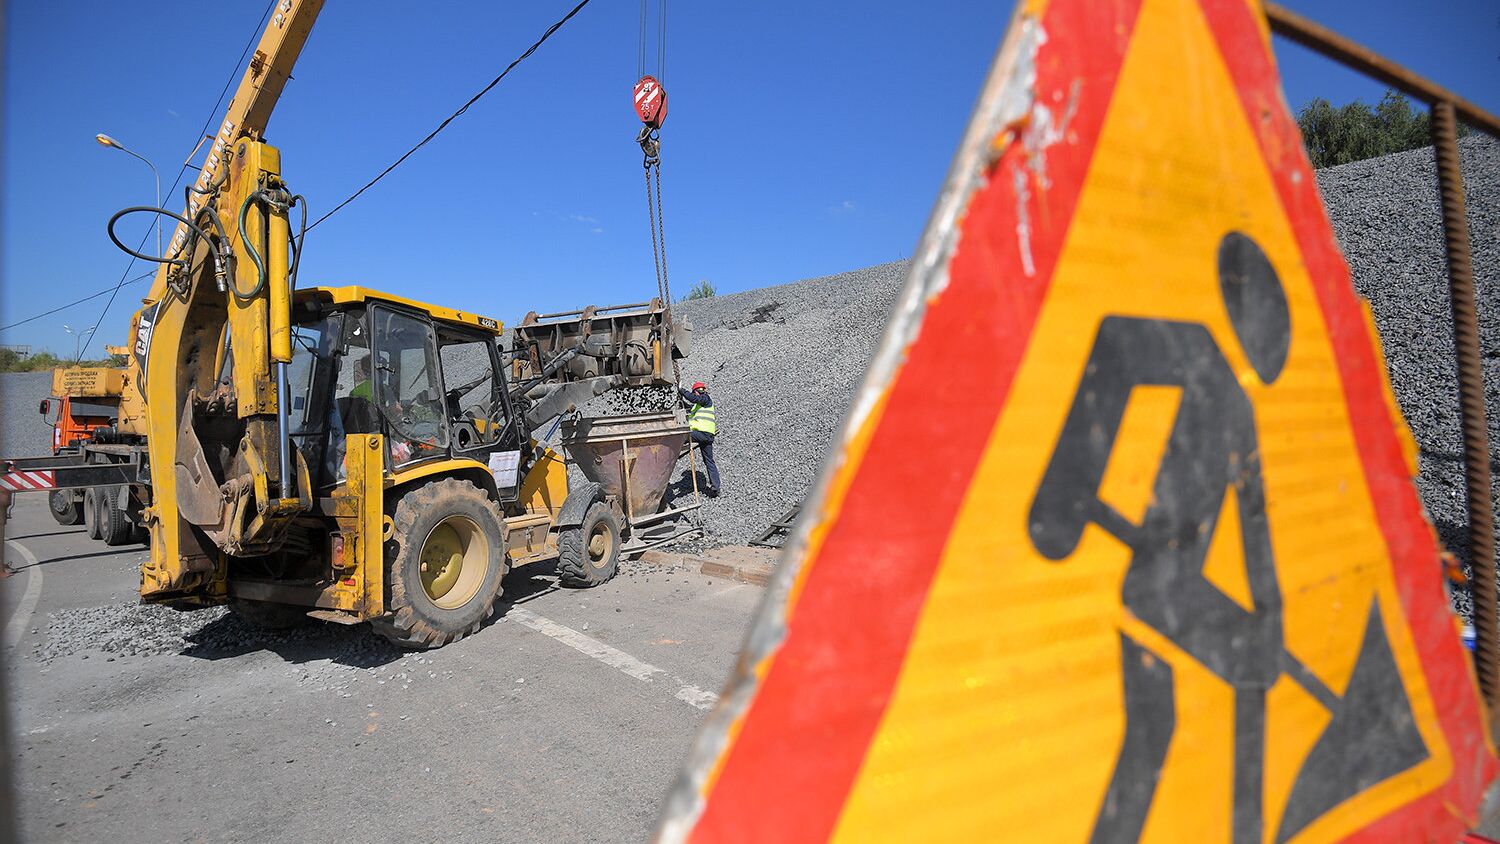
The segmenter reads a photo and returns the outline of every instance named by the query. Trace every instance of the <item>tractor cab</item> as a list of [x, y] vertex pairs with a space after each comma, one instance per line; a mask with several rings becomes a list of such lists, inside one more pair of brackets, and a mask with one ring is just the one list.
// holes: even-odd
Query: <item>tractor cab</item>
[[[468, 459], [488, 468], [493, 454], [506, 451], [517, 457], [528, 437], [512, 405], [499, 355], [500, 326], [498, 321], [357, 288], [315, 288], [299, 293], [293, 312], [293, 360], [289, 372], [291, 435], [314, 477], [312, 486], [323, 493], [344, 481], [345, 441], [349, 434], [380, 434], [384, 439], [384, 472], [397, 475], [429, 461]], [[514, 481], [496, 492], [513, 491]]]

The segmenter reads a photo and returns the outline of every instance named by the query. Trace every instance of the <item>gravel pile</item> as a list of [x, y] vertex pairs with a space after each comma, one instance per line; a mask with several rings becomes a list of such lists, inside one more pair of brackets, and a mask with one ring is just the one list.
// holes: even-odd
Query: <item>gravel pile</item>
[[897, 261], [853, 272], [676, 304], [673, 311], [694, 323], [693, 355], [681, 363], [683, 385], [704, 380], [715, 403], [718, 427], [714, 454], [721, 473], [722, 495], [706, 500], [702, 513], [710, 544], [745, 544], [806, 495], [832, 446], [833, 439], [874, 354], [889, 313], [905, 279], [906, 263]]
[[614, 390], [596, 398], [584, 406], [583, 412], [588, 415], [596, 414], [611, 415], [627, 415], [659, 412], [673, 409], [676, 404], [673, 387], [640, 387]]
[[[1322, 170], [1317, 175], [1323, 198], [1359, 293], [1371, 303], [1397, 400], [1419, 446], [1420, 473], [1417, 482], [1425, 508], [1445, 545], [1467, 565], [1469, 557], [1462, 444], [1444, 244], [1432, 149], [1426, 148]], [[1500, 447], [1500, 143], [1476, 135], [1461, 143], [1479, 314], [1492, 457]], [[1493, 461], [1496, 500], [1500, 500], [1500, 461]], [[1458, 610], [1468, 615], [1468, 595], [1455, 595]]]
[[35, 660], [44, 664], [61, 657], [99, 652], [114, 656], [149, 656], [182, 652], [190, 646], [189, 638], [199, 634], [203, 628], [224, 618], [228, 612], [223, 608], [214, 608], [192, 613], [185, 613], [154, 605], [117, 604], [98, 607], [72, 609], [50, 614], [45, 637], [39, 641], [33, 652]]
[[52, 372], [7, 373], [0, 376], [0, 455], [7, 456], [44, 455], [50, 453], [52, 431], [38, 411], [38, 403], [49, 396], [51, 388]]

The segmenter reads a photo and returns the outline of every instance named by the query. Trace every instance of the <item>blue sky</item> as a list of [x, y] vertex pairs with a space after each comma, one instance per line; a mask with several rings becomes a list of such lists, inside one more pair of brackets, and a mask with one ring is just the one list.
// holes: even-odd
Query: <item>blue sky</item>
[[[663, 140], [668, 258], [674, 294], [708, 278], [723, 293], [857, 268], [908, 256], [925, 220], [1010, 12], [1010, 3], [961, 1], [832, 3], [764, 0], [754, 3], [670, 2], [665, 83], [671, 99]], [[596, 0], [479, 104], [385, 180], [309, 236], [302, 269], [303, 284], [357, 283], [513, 320], [528, 311], [642, 300], [655, 292], [642, 174], [629, 95], [637, 73], [637, 2]], [[1, 326], [113, 285], [129, 260], [109, 243], [103, 227], [115, 209], [154, 201], [151, 174], [141, 162], [95, 144], [93, 134], [104, 131], [155, 162], [169, 186], [265, 6], [260, 0], [119, 2], [12, 0], [7, 4]], [[267, 138], [283, 150], [284, 173], [317, 217], [377, 173], [483, 85], [572, 5], [568, 0], [488, 3], [329, 0], [270, 124]], [[1289, 0], [1288, 5], [1463, 93], [1492, 111], [1500, 111], [1500, 6], [1490, 0], [1430, 2]], [[1287, 43], [1277, 42], [1289, 100], [1294, 107], [1313, 97], [1377, 100], [1383, 89]], [[0, 341], [72, 353], [63, 325], [92, 325], [105, 300], [99, 299], [2, 333]], [[146, 283], [127, 285], [100, 328], [97, 344], [121, 342]], [[140, 237], [145, 219], [121, 228]]]

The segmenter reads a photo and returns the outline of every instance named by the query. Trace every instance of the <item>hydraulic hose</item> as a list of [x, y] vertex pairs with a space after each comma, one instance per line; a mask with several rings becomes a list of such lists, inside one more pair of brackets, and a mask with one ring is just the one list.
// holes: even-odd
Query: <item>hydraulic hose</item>
[[250, 205], [264, 196], [264, 190], [257, 190], [245, 198], [238, 212], [238, 233], [242, 243], [257, 268], [257, 282], [249, 292], [242, 293], [234, 282], [229, 285], [234, 296], [242, 301], [247, 301], [259, 295], [267, 284], [268, 274], [264, 260], [246, 236], [246, 225], [247, 215]]
[[[218, 236], [218, 241], [206, 240], [213, 251], [216, 286], [220, 292], [226, 291], [230, 282], [229, 277], [229, 239], [221, 218], [215, 209], [210, 205], [205, 205], [198, 213], [200, 218], [206, 217], [212, 225]], [[188, 255], [193, 254], [190, 249]]]
[[131, 248], [121, 242], [115, 232], [115, 226], [118, 220], [131, 213], [148, 212], [167, 216], [184, 225], [197, 236], [207, 239], [208, 235], [193, 222], [181, 215], [166, 209], [152, 206], [131, 206], [116, 212], [109, 220], [107, 226], [108, 235], [113, 243], [124, 252], [138, 259], [163, 264], [173, 264], [185, 267], [187, 263], [185, 259], [145, 254]]
[[301, 217], [298, 235], [289, 239], [292, 253], [292, 260], [289, 275], [289, 290], [294, 293], [297, 288], [298, 269], [300, 264], [301, 247], [307, 230], [307, 220], [308, 216], [306, 199], [302, 195], [298, 194], [291, 197], [291, 207], [300, 207]]

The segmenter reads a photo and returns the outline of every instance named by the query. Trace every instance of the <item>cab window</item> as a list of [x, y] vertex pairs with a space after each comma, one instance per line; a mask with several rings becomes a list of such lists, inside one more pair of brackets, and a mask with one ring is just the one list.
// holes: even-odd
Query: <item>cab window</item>
[[444, 401], [451, 428], [455, 448], [462, 451], [493, 446], [506, 428], [505, 406], [500, 393], [502, 386], [496, 379], [497, 366], [494, 339], [487, 335], [462, 333], [446, 327], [438, 333], [443, 379], [447, 391]]
[[449, 437], [435, 333], [431, 323], [395, 310], [380, 308], [374, 310], [373, 392], [377, 408], [383, 419], [391, 465], [397, 466], [435, 456], [448, 449]]

